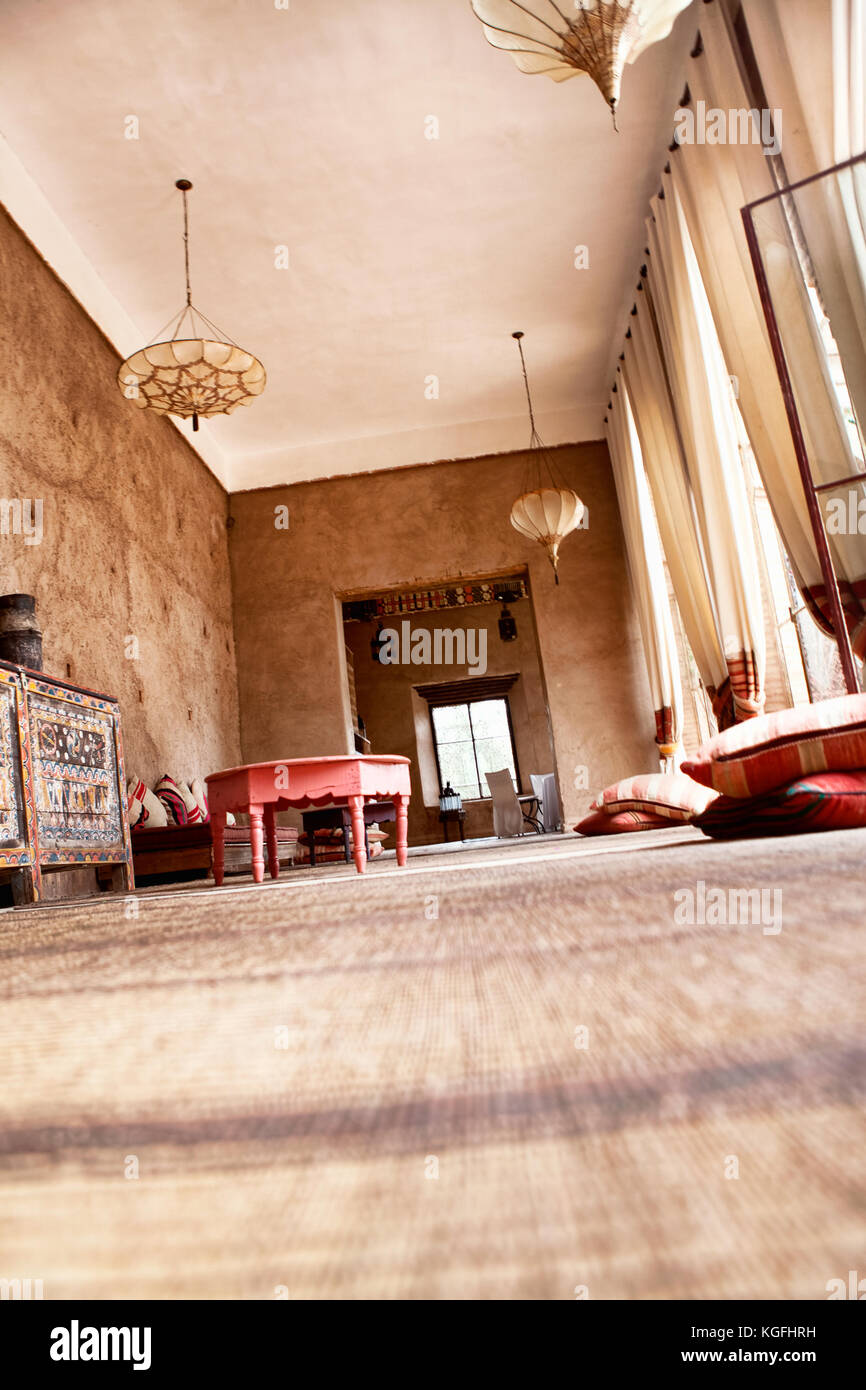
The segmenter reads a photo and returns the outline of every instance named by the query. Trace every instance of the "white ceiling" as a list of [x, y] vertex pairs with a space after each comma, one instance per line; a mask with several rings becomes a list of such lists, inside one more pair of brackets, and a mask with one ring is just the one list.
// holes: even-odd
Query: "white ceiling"
[[[618, 136], [598, 89], [583, 75], [561, 85], [521, 74], [507, 55], [489, 46], [467, 0], [292, 0], [287, 11], [264, 0], [2, 0], [0, 130], [139, 337], [121, 352], [146, 343], [184, 302], [180, 196], [173, 187], [176, 177], [189, 176], [193, 302], [268, 368], [268, 390], [249, 409], [201, 425], [225, 458], [224, 479], [237, 488], [525, 447], [529, 433], [512, 329], [522, 328], [542, 436], [551, 444], [601, 436], [603, 409], [644, 245], [643, 218], [664, 161], [698, 18], [695, 6], [680, 16], [673, 34], [626, 70]], [[289, 246], [290, 270], [274, 269], [274, 247]], [[573, 269], [577, 244], [589, 247], [590, 270]], [[425, 400], [425, 377], [439, 376], [439, 400]], [[140, 139], [124, 139], [124, 119], [138, 116]], [[426, 117], [439, 121], [439, 140], [425, 139]]]

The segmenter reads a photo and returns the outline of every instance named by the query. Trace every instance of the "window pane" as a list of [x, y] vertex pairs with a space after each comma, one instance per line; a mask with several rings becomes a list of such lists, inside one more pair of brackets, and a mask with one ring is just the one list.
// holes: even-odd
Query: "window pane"
[[[512, 780], [517, 791], [516, 773], [510, 737], [496, 738], [481, 740], [476, 740], [476, 752], [479, 770], [483, 780], [485, 772], [494, 772], [506, 768], [511, 772]], [[484, 795], [489, 796], [489, 790], [485, 781], [483, 781]]]
[[433, 707], [432, 714], [437, 743], [441, 744], [457, 741], [467, 741], [471, 743], [472, 733], [469, 716], [469, 707], [465, 704], [460, 705]]
[[470, 707], [472, 728], [476, 741], [480, 738], [503, 736], [510, 742], [510, 738], [506, 702], [503, 698], [472, 703]]
[[454, 790], [464, 799], [476, 799], [485, 794], [479, 787], [476, 772], [475, 760], [471, 742], [455, 743], [439, 745], [438, 752], [439, 768], [443, 786], [449, 782]]

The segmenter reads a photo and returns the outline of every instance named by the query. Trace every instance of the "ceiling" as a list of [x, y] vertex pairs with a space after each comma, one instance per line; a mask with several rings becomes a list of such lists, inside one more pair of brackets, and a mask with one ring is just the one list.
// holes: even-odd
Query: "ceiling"
[[[266, 363], [266, 394], [233, 416], [204, 422], [194, 441], [231, 488], [244, 488], [525, 447], [529, 428], [512, 329], [522, 329], [541, 435], [551, 444], [601, 437], [604, 406], [644, 244], [643, 219], [664, 162], [696, 25], [695, 5], [679, 17], [673, 34], [626, 70], [618, 136], [600, 93], [584, 75], [562, 84], [520, 73], [507, 55], [489, 46], [467, 0], [291, 0], [287, 11], [266, 0], [84, 0], [3, 0], [0, 105], [1, 134], [58, 219], [55, 231], [75, 243], [80, 280], [88, 262], [104, 313], [79, 295], [123, 354], [150, 340], [183, 302], [182, 210], [174, 179], [190, 177], [190, 235], [193, 300], [226, 333]], [[51, 262], [51, 238], [24, 227]], [[590, 269], [574, 269], [576, 245], [588, 247]], [[288, 246], [289, 270], [275, 268], [275, 247]], [[138, 117], [139, 139], [124, 138], [125, 117]], [[429, 116], [438, 120], [438, 139], [424, 138]], [[438, 399], [424, 396], [430, 376], [438, 377]]]

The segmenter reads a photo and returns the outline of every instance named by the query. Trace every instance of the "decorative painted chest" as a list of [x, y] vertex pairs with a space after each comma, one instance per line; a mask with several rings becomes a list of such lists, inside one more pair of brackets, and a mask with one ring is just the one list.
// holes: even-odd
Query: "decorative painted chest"
[[15, 902], [38, 901], [42, 895], [42, 874], [53, 869], [79, 865], [112, 866], [115, 885], [130, 890], [134, 887], [131, 847], [127, 812], [119, 709], [116, 700], [0, 661], [0, 878], [11, 878]]

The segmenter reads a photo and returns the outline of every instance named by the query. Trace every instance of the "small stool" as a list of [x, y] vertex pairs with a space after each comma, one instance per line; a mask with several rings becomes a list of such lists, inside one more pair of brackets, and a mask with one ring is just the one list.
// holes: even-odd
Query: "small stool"
[[449, 836], [448, 826], [450, 822], [457, 822], [459, 830], [460, 840], [464, 841], [464, 833], [463, 824], [465, 820], [466, 813], [464, 809], [454, 810], [440, 811], [439, 816], [439, 820], [443, 824], [444, 842], [449, 842]]

